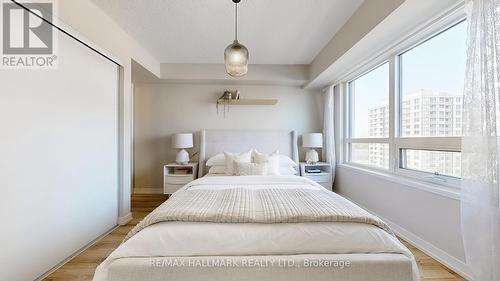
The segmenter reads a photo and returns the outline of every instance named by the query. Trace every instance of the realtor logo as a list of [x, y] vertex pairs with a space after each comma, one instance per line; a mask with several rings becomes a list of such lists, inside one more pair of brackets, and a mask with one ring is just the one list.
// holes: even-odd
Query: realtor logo
[[2, 50], [1, 67], [10, 69], [51, 68], [56, 68], [57, 57], [55, 54], [55, 30], [52, 25], [47, 22], [53, 22], [54, 10], [54, 4], [52, 1], [28, 2], [22, 2], [16, 3], [4, 0], [2, 3]]

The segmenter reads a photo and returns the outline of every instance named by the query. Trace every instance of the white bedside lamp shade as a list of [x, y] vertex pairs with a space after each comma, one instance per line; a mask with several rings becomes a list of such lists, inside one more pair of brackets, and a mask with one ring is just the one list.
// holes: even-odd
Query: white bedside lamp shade
[[189, 155], [185, 148], [189, 148], [193, 147], [193, 135], [190, 133], [184, 133], [180, 134], [175, 134], [172, 138], [172, 147], [178, 149], [182, 149], [177, 153], [176, 158], [176, 162], [179, 164], [187, 164], [189, 161]]
[[175, 148], [181, 148], [179, 149], [188, 148], [192, 148], [193, 146], [193, 135], [190, 133], [183, 133], [181, 134], [176, 134], [173, 136], [172, 143], [172, 147]]
[[323, 137], [322, 133], [309, 133], [311, 134], [307, 134], [303, 135], [303, 147], [310, 148], [321, 148], [323, 145]]
[[306, 162], [309, 164], [314, 164], [318, 162], [319, 161], [319, 157], [318, 153], [313, 149], [315, 148], [319, 148], [323, 147], [323, 134], [321, 133], [312, 133], [308, 134], [302, 135], [303, 147], [310, 148], [312, 148], [310, 150], [306, 152]]

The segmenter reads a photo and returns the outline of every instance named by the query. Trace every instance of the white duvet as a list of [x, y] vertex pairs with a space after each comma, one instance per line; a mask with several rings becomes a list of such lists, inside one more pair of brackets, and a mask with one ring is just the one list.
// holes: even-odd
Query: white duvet
[[[97, 268], [94, 281], [107, 281], [107, 270], [114, 261], [125, 258], [150, 257], [181, 257], [204, 256], [255, 256], [278, 255], [321, 254], [347, 254], [354, 253], [369, 254], [386, 253], [401, 254], [411, 259], [413, 264], [414, 280], [418, 280], [418, 271], [415, 265], [412, 254], [392, 235], [378, 227], [371, 224], [342, 222], [286, 223], [272, 224], [238, 223], [181, 222], [175, 221], [157, 223], [147, 227], [136, 234], [126, 241], [119, 247]], [[254, 189], [266, 188], [271, 185], [275, 188], [293, 188], [322, 189], [323, 187], [305, 178], [293, 176], [249, 176], [241, 177], [214, 176], [198, 179], [182, 189], [222, 189], [231, 188], [235, 186]]]

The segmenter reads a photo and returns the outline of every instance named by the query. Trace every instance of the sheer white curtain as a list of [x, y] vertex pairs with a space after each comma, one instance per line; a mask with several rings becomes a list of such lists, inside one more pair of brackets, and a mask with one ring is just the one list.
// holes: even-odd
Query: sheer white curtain
[[475, 281], [500, 281], [500, 211], [499, 207], [500, 129], [500, 68], [500, 0], [467, 0], [468, 19], [467, 62], [464, 95], [463, 122], [462, 159], [461, 215], [464, 244], [467, 262], [471, 269]]
[[323, 151], [323, 158], [325, 162], [331, 165], [332, 171], [332, 183], [335, 178], [335, 168], [336, 162], [335, 157], [335, 144], [334, 121], [334, 93], [335, 85], [330, 85], [326, 90], [324, 94], [324, 103], [323, 134], [324, 138]]

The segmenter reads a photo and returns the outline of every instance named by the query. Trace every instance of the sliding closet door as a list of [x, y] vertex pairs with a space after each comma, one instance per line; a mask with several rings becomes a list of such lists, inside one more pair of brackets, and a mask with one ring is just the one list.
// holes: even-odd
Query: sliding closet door
[[0, 280], [33, 280], [96, 238], [114, 227], [118, 221], [118, 66], [65, 34], [58, 32], [58, 68], [49, 70], [0, 70], [0, 224]]

